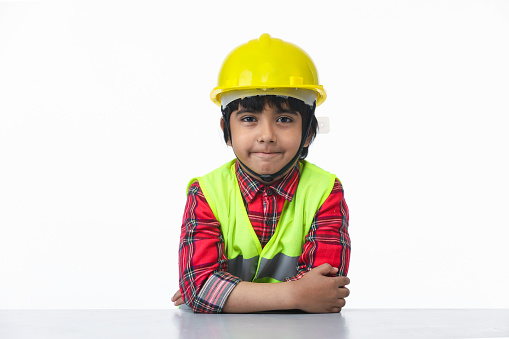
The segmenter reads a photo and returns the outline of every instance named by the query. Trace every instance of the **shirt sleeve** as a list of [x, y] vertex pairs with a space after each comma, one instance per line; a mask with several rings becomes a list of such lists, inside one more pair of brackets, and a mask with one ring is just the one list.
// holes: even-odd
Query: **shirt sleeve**
[[348, 272], [350, 257], [350, 240], [348, 232], [349, 214], [348, 207], [344, 198], [343, 187], [337, 178], [331, 193], [316, 214], [306, 238], [303, 248], [303, 252], [299, 258], [298, 265], [298, 272], [296, 276], [286, 279], [286, 281], [291, 281], [298, 280], [313, 268], [326, 263], [338, 268], [338, 276], [346, 276]]
[[190, 186], [182, 223], [179, 250], [179, 272], [180, 276], [179, 283], [180, 291], [186, 304], [192, 308], [194, 312], [205, 313], [221, 313], [228, 296], [235, 287], [241, 280], [227, 272], [227, 260], [224, 250], [224, 242], [219, 224], [204, 196], [197, 181]]

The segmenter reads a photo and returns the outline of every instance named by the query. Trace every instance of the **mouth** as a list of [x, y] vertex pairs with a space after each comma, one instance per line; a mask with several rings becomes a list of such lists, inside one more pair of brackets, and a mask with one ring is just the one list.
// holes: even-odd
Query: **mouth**
[[278, 156], [282, 153], [280, 152], [252, 152], [252, 155], [262, 158], [269, 158]]

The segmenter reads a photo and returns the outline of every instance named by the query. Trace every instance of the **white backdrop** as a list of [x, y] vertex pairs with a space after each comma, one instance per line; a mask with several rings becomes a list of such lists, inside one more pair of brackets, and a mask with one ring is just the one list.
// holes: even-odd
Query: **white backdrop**
[[318, 135], [307, 159], [338, 175], [343, 182], [351, 216], [352, 251], [348, 307], [459, 308], [509, 308], [508, 180], [509, 48], [509, 1], [289, 1], [260, 1], [253, 2], [227, 1], [118, 1], [42, 2], [0, 1], [0, 308], [173, 308], [169, 298], [178, 287], [177, 250], [187, 182], [191, 177], [202, 174], [234, 157], [223, 141], [219, 125], [220, 110], [208, 99], [222, 61], [231, 49], [265, 32], [300, 46], [313, 57], [329, 99], [317, 109], [317, 115], [331, 117], [331, 133]]

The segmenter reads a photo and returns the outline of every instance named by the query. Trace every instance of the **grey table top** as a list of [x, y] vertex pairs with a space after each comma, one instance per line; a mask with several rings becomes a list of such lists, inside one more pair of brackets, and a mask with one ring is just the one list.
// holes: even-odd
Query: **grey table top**
[[189, 309], [151, 310], [0, 310], [0, 339], [22, 338], [196, 338], [337, 338], [509, 338], [509, 309], [350, 309], [346, 308], [339, 314], [269, 313], [247, 314], [194, 314]]

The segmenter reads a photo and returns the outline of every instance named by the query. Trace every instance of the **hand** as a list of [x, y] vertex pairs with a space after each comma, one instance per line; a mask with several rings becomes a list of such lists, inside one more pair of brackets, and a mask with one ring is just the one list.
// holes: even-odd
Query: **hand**
[[312, 313], [340, 312], [345, 303], [345, 299], [350, 293], [348, 288], [344, 287], [350, 283], [349, 278], [344, 276], [327, 276], [328, 274], [337, 274], [338, 268], [333, 267], [329, 264], [323, 264], [311, 270], [300, 279], [294, 282], [294, 295], [296, 299], [296, 304], [298, 308], [304, 311]]
[[180, 290], [177, 290], [177, 291], [173, 296], [171, 299], [172, 302], [174, 302], [174, 306], [178, 306], [184, 304], [184, 301], [182, 296]]

